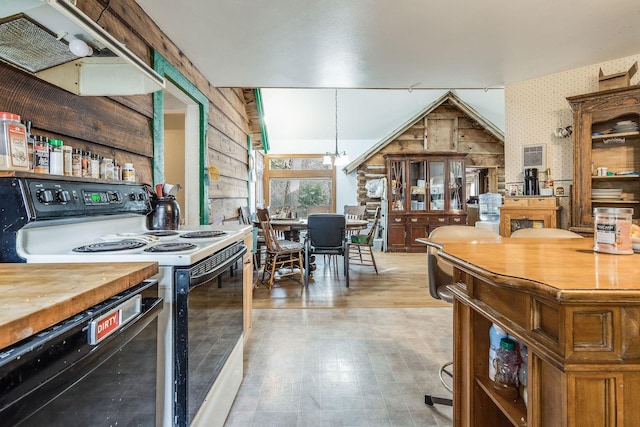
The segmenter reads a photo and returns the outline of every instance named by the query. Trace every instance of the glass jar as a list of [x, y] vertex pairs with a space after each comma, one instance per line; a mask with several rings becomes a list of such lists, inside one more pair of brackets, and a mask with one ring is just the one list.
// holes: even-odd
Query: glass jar
[[85, 151], [82, 158], [82, 176], [85, 177], [91, 177], [91, 160], [92, 156], [91, 151]]
[[81, 149], [74, 148], [72, 152], [72, 176], [81, 177], [82, 175], [82, 155], [83, 153]]
[[90, 173], [92, 178], [100, 178], [100, 159], [98, 154], [93, 154], [91, 158], [91, 166]]
[[114, 168], [113, 159], [109, 158], [103, 157], [100, 162], [100, 178], [108, 180], [115, 180], [114, 172]]
[[594, 208], [594, 251], [615, 254], [633, 254], [631, 231], [632, 218], [634, 210], [633, 208]]
[[49, 160], [50, 150], [49, 141], [47, 137], [38, 135], [33, 135], [34, 143], [34, 173], [47, 174], [49, 173]]
[[500, 342], [500, 347], [496, 354], [496, 369], [494, 385], [494, 389], [503, 395], [513, 399], [517, 398], [518, 394], [518, 356], [516, 352], [516, 342], [508, 338], [502, 338]]

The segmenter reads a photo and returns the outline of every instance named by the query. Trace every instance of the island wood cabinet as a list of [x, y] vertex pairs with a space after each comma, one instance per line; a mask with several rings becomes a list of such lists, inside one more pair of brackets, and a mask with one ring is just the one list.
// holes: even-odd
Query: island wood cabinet
[[516, 197], [518, 198], [506, 197], [503, 206], [499, 207], [500, 211], [500, 225], [499, 227], [500, 235], [504, 237], [509, 237], [513, 231], [523, 228], [559, 228], [559, 217], [558, 213], [561, 208], [556, 197]]
[[425, 245], [416, 242], [417, 238], [427, 237], [434, 228], [444, 225], [466, 225], [465, 166], [465, 154], [448, 153], [415, 154], [407, 153], [387, 153], [385, 157], [387, 164], [388, 183], [387, 250], [394, 252], [425, 252]]
[[[640, 133], [637, 128], [640, 121], [640, 86], [626, 87], [567, 98], [573, 112], [573, 136], [574, 170], [571, 207], [572, 207], [570, 229], [583, 233], [593, 233], [593, 207], [621, 207], [634, 209], [633, 217], [637, 220], [640, 216], [640, 178], [636, 172], [640, 172]], [[606, 167], [608, 174], [604, 176], [596, 176], [598, 167]], [[620, 193], [610, 192], [617, 189]]]
[[[444, 256], [454, 264], [454, 284], [450, 287], [454, 295], [454, 426], [459, 427], [501, 427], [505, 426], [552, 427], [592, 427], [636, 426], [640, 420], [640, 406], [636, 403], [640, 392], [640, 286], [632, 280], [640, 273], [639, 255], [596, 254], [591, 249], [592, 239], [562, 239], [570, 242], [479, 244], [444, 244]], [[497, 392], [488, 376], [489, 328], [496, 323], [528, 348], [528, 396], [526, 405], [521, 397], [510, 399]], [[499, 261], [511, 257], [515, 259], [531, 259], [529, 265]]]

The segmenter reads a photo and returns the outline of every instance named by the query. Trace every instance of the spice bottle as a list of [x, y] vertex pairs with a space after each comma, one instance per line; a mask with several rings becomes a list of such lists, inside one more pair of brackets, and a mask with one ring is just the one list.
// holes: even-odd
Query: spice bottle
[[82, 150], [77, 148], [74, 148], [72, 152], [72, 176], [81, 177], [82, 175]]
[[31, 129], [32, 125], [31, 121], [27, 120], [24, 123], [26, 130], [27, 145], [28, 159], [29, 164], [28, 169], [29, 171], [33, 171], [34, 165], [34, 139], [31, 133]]
[[117, 180], [122, 180], [122, 168], [120, 164], [118, 163], [116, 159], [114, 159], [114, 179]]
[[0, 169], [9, 170], [18, 170], [27, 171], [29, 167], [26, 127], [20, 121], [20, 116], [16, 114], [5, 112], [0, 112]]
[[122, 179], [125, 181], [135, 181], [136, 179], [135, 174], [135, 170], [132, 163], [125, 163], [123, 168], [122, 171]]
[[49, 142], [50, 147], [49, 160], [49, 173], [55, 175], [63, 175], [64, 173], [63, 145], [63, 141], [58, 139], [50, 139]]
[[72, 176], [73, 174], [73, 166], [72, 161], [73, 149], [72, 147], [67, 145], [63, 145], [62, 150], [63, 148], [63, 167], [64, 175], [67, 176]]
[[93, 178], [100, 178], [100, 159], [98, 154], [93, 154], [91, 158], [91, 167], [90, 171], [91, 175], [89, 175]]
[[85, 151], [82, 158], [82, 176], [85, 177], [90, 177], [91, 175], [91, 159], [92, 155], [90, 151]]
[[49, 143], [47, 137], [38, 135], [33, 135], [34, 143], [34, 173], [49, 174]]

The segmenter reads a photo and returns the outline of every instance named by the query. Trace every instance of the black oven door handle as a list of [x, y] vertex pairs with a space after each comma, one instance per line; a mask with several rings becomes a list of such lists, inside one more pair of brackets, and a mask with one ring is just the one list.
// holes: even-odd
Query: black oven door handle
[[212, 270], [198, 275], [194, 275], [190, 277], [189, 282], [189, 287], [192, 288], [208, 282], [213, 279], [219, 275], [236, 262], [242, 258], [247, 251], [246, 246], [242, 246], [244, 247], [238, 252], [221, 264], [217, 266]]
[[155, 298], [145, 301], [145, 310], [107, 339], [94, 346], [87, 344], [88, 351], [80, 358], [52, 374], [43, 372], [44, 378], [34, 389], [33, 384], [26, 384], [22, 387], [14, 389], [4, 399], [11, 404], [1, 409], [0, 414], [2, 418], [2, 424], [13, 425], [41, 409], [56, 396], [98, 368], [119, 351], [126, 344], [133, 339], [158, 316], [163, 307], [163, 298]]

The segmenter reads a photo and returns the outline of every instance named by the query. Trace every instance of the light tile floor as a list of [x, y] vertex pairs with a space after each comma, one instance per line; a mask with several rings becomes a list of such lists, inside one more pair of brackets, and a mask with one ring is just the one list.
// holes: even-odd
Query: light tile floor
[[424, 393], [447, 397], [451, 396], [438, 380], [438, 368], [452, 357], [452, 307], [439, 308], [375, 309], [266, 309], [253, 311], [253, 328], [244, 355], [245, 377], [224, 427], [259, 427], [414, 426], [452, 426], [452, 409], [445, 406], [428, 407], [424, 402]]

